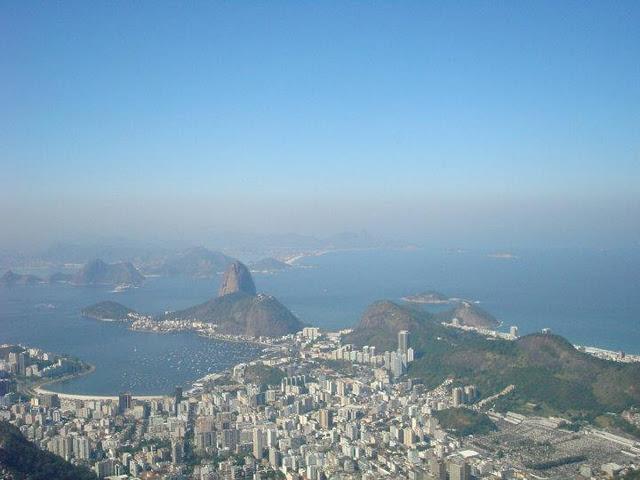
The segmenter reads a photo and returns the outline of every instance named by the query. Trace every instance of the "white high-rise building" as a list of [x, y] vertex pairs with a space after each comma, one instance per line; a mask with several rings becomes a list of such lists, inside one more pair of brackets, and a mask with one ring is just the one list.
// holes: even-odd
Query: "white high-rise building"
[[265, 446], [263, 430], [256, 428], [253, 432], [253, 454], [254, 458], [258, 459], [262, 459], [263, 451]]

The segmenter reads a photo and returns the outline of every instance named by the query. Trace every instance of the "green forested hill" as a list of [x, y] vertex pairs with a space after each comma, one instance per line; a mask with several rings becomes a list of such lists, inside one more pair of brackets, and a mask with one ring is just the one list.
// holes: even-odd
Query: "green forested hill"
[[61, 458], [49, 452], [43, 451], [24, 437], [17, 428], [6, 422], [0, 420], [0, 478], [9, 478], [17, 480], [96, 480], [97, 478], [90, 470], [72, 465]]
[[512, 395], [501, 401], [501, 407], [517, 409], [527, 404], [534, 404], [550, 413], [561, 413], [578, 417], [591, 417], [606, 412], [619, 412], [631, 406], [640, 406], [640, 364], [623, 364], [598, 359], [577, 350], [564, 338], [554, 335], [537, 334], [525, 336], [515, 341], [487, 338], [472, 332], [466, 332], [441, 325], [437, 317], [415, 308], [401, 306], [388, 301], [374, 303], [364, 314], [359, 325], [346, 340], [357, 345], [374, 345], [379, 349], [396, 349], [396, 331], [403, 329], [411, 331], [411, 343], [417, 353], [417, 360], [410, 366], [409, 375], [421, 379], [429, 385], [437, 385], [448, 377], [454, 377], [462, 382], [477, 385], [484, 397], [498, 392], [512, 383], [516, 388]]

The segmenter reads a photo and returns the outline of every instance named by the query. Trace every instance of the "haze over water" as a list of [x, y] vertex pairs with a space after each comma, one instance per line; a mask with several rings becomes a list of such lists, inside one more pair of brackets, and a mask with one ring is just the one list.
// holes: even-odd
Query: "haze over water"
[[[381, 299], [399, 300], [402, 296], [432, 289], [454, 296], [474, 300], [508, 326], [518, 325], [522, 335], [548, 326], [574, 343], [640, 353], [640, 251], [636, 249], [603, 251], [566, 249], [516, 251], [517, 259], [490, 258], [478, 252], [453, 253], [437, 250], [370, 250], [333, 253], [304, 259], [305, 266], [280, 273], [254, 275], [258, 290], [275, 295], [305, 322], [328, 329], [337, 329], [353, 326], [369, 303]], [[257, 353], [256, 348], [204, 339], [190, 333], [162, 335], [128, 330], [125, 325], [80, 318], [79, 309], [101, 300], [112, 299], [142, 312], [154, 313], [186, 307], [206, 300], [216, 294], [218, 279], [160, 278], [151, 278], [140, 288], [116, 294], [105, 288], [72, 287], [63, 285], [7, 288], [0, 290], [0, 342], [19, 342], [55, 352], [72, 354], [95, 365], [97, 372], [51, 388], [63, 392], [110, 395], [126, 389], [141, 394], [160, 394], [170, 392], [174, 385], [187, 385], [201, 376], [253, 358]]]

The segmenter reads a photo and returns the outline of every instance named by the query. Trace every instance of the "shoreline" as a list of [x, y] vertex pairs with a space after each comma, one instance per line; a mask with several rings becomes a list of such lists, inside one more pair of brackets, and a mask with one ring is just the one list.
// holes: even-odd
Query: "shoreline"
[[[25, 384], [25, 393], [32, 395], [57, 395], [60, 400], [105, 401], [118, 401], [118, 395], [106, 395], [71, 393], [58, 392], [43, 387], [72, 380], [94, 373], [97, 370], [95, 366], [87, 363], [88, 367], [87, 369], [75, 374], [69, 374], [59, 378], [48, 379], [28, 387]], [[264, 350], [273, 345], [261, 342], [258, 339], [254, 340], [242, 338], [222, 338], [223, 336], [215, 335], [211, 336], [197, 330], [177, 330], [161, 331], [149, 329], [132, 329], [130, 325], [127, 329], [130, 331], [139, 331], [147, 333], [158, 334], [190, 333], [205, 339], [229, 343], [241, 343], [261, 349], [256, 359], [261, 358], [264, 353]], [[212, 378], [216, 378], [223, 375], [230, 368], [226, 368], [218, 372], [209, 373], [202, 377], [187, 382], [187, 390], [192, 390], [197, 384]], [[132, 394], [132, 398], [137, 400], [144, 401], [160, 400], [171, 395], [167, 394], [156, 394], [140, 395]], [[95, 321], [104, 321], [108, 323], [122, 323], [109, 320], [102, 320], [88, 317]]]
[[[613, 350], [601, 347], [576, 344], [567, 339], [575, 349], [591, 356], [605, 360], [620, 363], [640, 363], [640, 354], [625, 352], [621, 350]], [[484, 328], [465, 325], [457, 325], [447, 322], [439, 322], [444, 326], [450, 328], [454, 328], [466, 331], [471, 331], [483, 336], [488, 337], [500, 338], [509, 341], [516, 341], [523, 336], [513, 337], [510, 333], [502, 332], [496, 329], [490, 328]], [[495, 328], [499, 328], [506, 324], [500, 320], [500, 324]], [[624, 352], [624, 356], [619, 355]]]
[[394, 250], [404, 250], [408, 247], [394, 247], [375, 246], [371, 247], [364, 247], [342, 248], [328, 248], [315, 251], [309, 251], [291, 255], [284, 257], [283, 262], [293, 266], [294, 265], [298, 265], [298, 262], [306, 258], [320, 257], [328, 254], [337, 253], [351, 252], [372, 251], [389, 249]]
[[[89, 364], [89, 369], [78, 374], [54, 379], [48, 380], [28, 389], [32, 393], [38, 395], [57, 395], [60, 400], [103, 401], [118, 401], [118, 395], [102, 395], [68, 393], [57, 392], [42, 387], [49, 385], [75, 379], [92, 373], [96, 370], [95, 366]], [[609, 361], [621, 363], [631, 363], [640, 362], [640, 355], [626, 354], [626, 361], [619, 358], [614, 358], [619, 352], [596, 347], [572, 344], [576, 349], [594, 357]], [[188, 382], [189, 386], [185, 391], [191, 391], [198, 388], [202, 383], [219, 378], [233, 370], [233, 367], [222, 370], [218, 372], [212, 372]], [[484, 329], [480, 329], [473, 327], [467, 327], [462, 330], [472, 330], [482, 335], [498, 336], [513, 341], [519, 337], [513, 338], [505, 338], [509, 334], [504, 334], [496, 330]], [[157, 395], [140, 395], [132, 394], [133, 399], [141, 401], [147, 401], [160, 400], [169, 396], [169, 394]], [[264, 350], [255, 358], [260, 360], [264, 355]], [[445, 323], [446, 326], [457, 328], [461, 327]]]
[[[95, 401], [103, 401], [110, 400], [117, 401], [119, 397], [116, 395], [102, 395], [80, 394], [63, 393], [52, 391], [39, 387], [33, 390], [36, 394], [45, 395], [57, 395], [62, 400], [72, 400]], [[138, 395], [132, 394], [133, 399], [145, 401], [159, 400], [169, 395]]]
[[[95, 372], [96, 368], [93, 364], [88, 364], [89, 368], [86, 370], [76, 374], [67, 375], [59, 378], [50, 379], [28, 388], [29, 391], [37, 395], [56, 395], [62, 400], [84, 400], [88, 401], [95, 400], [118, 400], [118, 396], [108, 395], [78, 394], [58, 392], [44, 388], [45, 386], [72, 380], [88, 375]], [[164, 397], [163, 395], [132, 395], [133, 399], [146, 400], [151, 400], [160, 399]]]

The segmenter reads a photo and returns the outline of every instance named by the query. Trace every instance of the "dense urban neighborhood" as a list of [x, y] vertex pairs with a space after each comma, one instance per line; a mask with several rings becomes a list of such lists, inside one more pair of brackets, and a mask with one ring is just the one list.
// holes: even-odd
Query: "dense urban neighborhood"
[[[306, 327], [301, 332], [278, 338], [262, 339], [263, 353], [256, 361], [236, 365], [232, 370], [208, 375], [184, 392], [179, 386], [167, 396], [140, 397], [124, 392], [113, 398], [52, 393], [30, 380], [64, 367], [69, 361], [36, 349], [13, 346], [3, 346], [0, 419], [14, 425], [29, 441], [75, 465], [91, 469], [98, 478], [183, 479], [342, 479], [407, 478], [413, 480], [491, 478], [633, 478], [640, 458], [640, 444], [630, 436], [613, 434], [588, 425], [579, 427], [560, 418], [496, 411], [492, 406], [501, 396], [510, 394], [514, 386], [488, 397], [474, 385], [465, 385], [452, 378], [432, 389], [405, 374], [415, 357], [410, 330], [397, 333], [397, 350], [380, 352], [370, 345], [359, 348], [343, 341], [351, 331], [321, 332], [318, 328]], [[631, 411], [626, 413], [629, 424], [640, 425], [640, 415]]]

